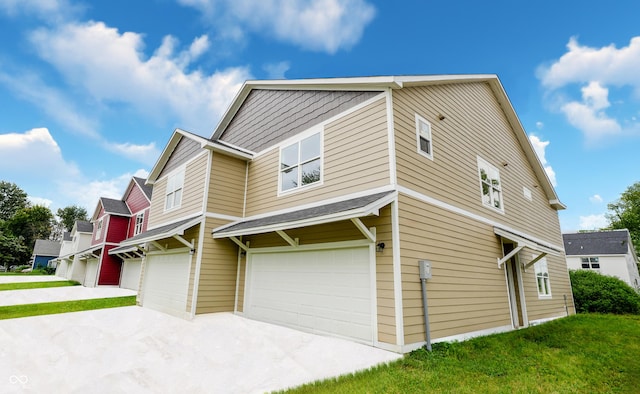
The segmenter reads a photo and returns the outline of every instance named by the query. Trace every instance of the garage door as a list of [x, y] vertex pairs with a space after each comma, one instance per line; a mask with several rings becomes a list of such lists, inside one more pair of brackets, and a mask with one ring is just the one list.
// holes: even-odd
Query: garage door
[[140, 279], [141, 263], [141, 259], [125, 259], [123, 263], [122, 273], [120, 287], [133, 290], [138, 290]]
[[369, 248], [357, 248], [298, 252], [252, 254], [249, 266], [245, 311], [249, 317], [312, 332], [324, 333], [371, 343], [373, 338], [372, 321], [371, 278]]
[[[98, 259], [88, 259], [86, 263], [86, 267], [84, 281], [84, 286], [89, 287], [95, 287], [96, 285], [98, 266]], [[77, 263], [78, 264], [77, 269], [82, 264], [79, 260]]]
[[190, 254], [186, 253], [162, 254], [154, 254], [147, 256], [144, 273], [142, 295], [142, 302], [143, 306], [147, 307], [180, 317], [186, 317], [186, 308], [188, 287]]

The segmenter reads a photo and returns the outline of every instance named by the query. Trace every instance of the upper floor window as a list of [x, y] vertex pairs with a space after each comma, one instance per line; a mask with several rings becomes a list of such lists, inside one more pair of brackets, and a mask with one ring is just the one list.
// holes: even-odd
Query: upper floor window
[[431, 125], [428, 121], [416, 114], [415, 116], [416, 126], [417, 148], [419, 153], [433, 161], [432, 133], [431, 130]]
[[134, 230], [134, 235], [137, 235], [141, 233], [143, 229], [144, 217], [144, 212], [140, 212], [136, 217], [136, 220]]
[[183, 169], [168, 176], [166, 191], [165, 206], [165, 210], [179, 207], [181, 204], [181, 200], [183, 192], [184, 180], [185, 173]]
[[482, 201], [484, 205], [500, 211], [500, 212], [504, 212], [501, 183], [500, 178], [499, 170], [495, 167], [479, 157], [478, 158], [478, 165], [482, 197]]
[[103, 220], [101, 219], [99, 220], [98, 221], [96, 225], [95, 238], [96, 239], [100, 239], [102, 230]]
[[550, 282], [549, 277], [547, 262], [546, 258], [542, 257], [539, 261], [534, 264], [534, 268], [536, 276], [537, 285], [538, 291], [539, 296], [551, 296]]
[[296, 189], [320, 182], [322, 170], [322, 159], [321, 155], [322, 149], [322, 135], [320, 131], [314, 134], [284, 147], [280, 151], [280, 191], [282, 192]]
[[581, 267], [584, 269], [600, 269], [599, 258], [597, 257], [584, 257], [582, 258], [581, 259]]

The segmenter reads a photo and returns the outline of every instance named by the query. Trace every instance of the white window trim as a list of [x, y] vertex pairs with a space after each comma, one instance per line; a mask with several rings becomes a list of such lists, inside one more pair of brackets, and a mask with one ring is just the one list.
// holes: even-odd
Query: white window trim
[[[549, 274], [548, 263], [546, 257], [544, 257], [534, 264], [534, 272], [536, 284], [536, 288], [538, 293], [538, 299], [552, 299], [552, 292], [550, 282], [550, 278]], [[543, 281], [546, 281], [546, 288], [548, 289], [548, 293], [541, 293], [540, 288], [538, 283], [539, 279], [539, 273]], [[531, 258], [536, 258], [535, 253]], [[542, 270], [541, 266], [544, 266], [544, 271]], [[546, 277], [543, 275], [546, 274]]]
[[103, 220], [103, 218], [100, 218], [97, 222], [96, 225], [95, 240], [101, 239], [100, 238], [102, 234]]
[[[318, 127], [316, 126], [300, 134], [294, 139], [289, 139], [279, 145], [277, 165], [278, 175], [277, 196], [287, 195], [307, 190], [323, 185], [324, 181], [324, 127]], [[300, 186], [282, 191], [282, 180], [281, 157], [283, 149], [284, 149], [294, 144], [300, 144], [301, 141], [316, 134], [320, 134], [320, 177], [319, 181], [306, 185]]]
[[[184, 197], [184, 190], [186, 174], [186, 166], [182, 165], [180, 168], [173, 171], [167, 175], [167, 178], [163, 202], [164, 212], [175, 210], [180, 208]], [[167, 199], [168, 195], [176, 192], [177, 190], [181, 190], [180, 201], [176, 204], [174, 203], [171, 207], [167, 207]], [[173, 189], [169, 193], [169, 187], [171, 183], [172, 179], [175, 179], [180, 176], [182, 179], [182, 183], [180, 188], [176, 188], [176, 187], [172, 185]]]
[[[502, 180], [500, 176], [500, 172], [498, 168], [493, 165], [479, 156], [477, 156], [477, 173], [480, 189], [480, 197], [482, 205], [497, 212], [504, 214], [504, 191], [502, 185]], [[483, 166], [489, 167], [493, 169], [497, 172], [500, 186], [500, 208], [495, 207], [493, 203], [493, 198], [491, 192], [490, 195], [491, 200], [489, 204], [485, 204], [484, 201], [483, 184], [481, 172], [481, 167]]]
[[[580, 259], [580, 267], [581, 269], [585, 269], [597, 271], [599, 272], [601, 267], [599, 259], [599, 256], [582, 256]], [[589, 268], [586, 268], [581, 265], [586, 263], [582, 260], [584, 259], [588, 259]], [[593, 265], [594, 263], [598, 264], [599, 268], [594, 268]], [[597, 261], [591, 261], [591, 259], [597, 259]]]
[[[417, 152], [421, 155], [433, 161], [434, 159], [433, 153], [434, 151], [433, 136], [433, 132], [431, 123], [416, 113], [415, 116], [416, 138], [417, 148]], [[421, 122], [427, 124], [429, 128], [428, 138], [430, 149], [430, 153], [424, 152], [421, 148], [420, 139], [421, 135], [420, 124]]]
[[[136, 215], [134, 228], [134, 232], [133, 234], [134, 236], [139, 234], [142, 233], [143, 228], [144, 224], [145, 212], [144, 210]], [[138, 219], [140, 219], [140, 223], [138, 223]]]

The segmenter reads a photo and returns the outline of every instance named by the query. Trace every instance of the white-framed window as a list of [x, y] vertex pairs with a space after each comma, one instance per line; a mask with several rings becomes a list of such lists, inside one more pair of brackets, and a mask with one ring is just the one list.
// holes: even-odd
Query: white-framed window
[[136, 220], [134, 230], [134, 236], [139, 234], [142, 232], [143, 228], [144, 218], [145, 214], [144, 211], [143, 211], [136, 216]]
[[417, 145], [417, 149], [418, 153], [432, 160], [433, 160], [433, 144], [431, 126], [430, 122], [423, 118], [417, 114], [415, 114], [416, 131]]
[[96, 240], [100, 239], [102, 231], [103, 221], [103, 219], [99, 219], [96, 224], [95, 238]]
[[591, 269], [598, 270], [600, 269], [599, 258], [600, 257], [582, 257], [581, 260], [581, 267], [584, 269]]
[[184, 169], [175, 172], [168, 176], [166, 191], [165, 204], [165, 210], [169, 210], [171, 209], [180, 207], [183, 193], [184, 181], [185, 174]]
[[[538, 261], [534, 265], [534, 269], [536, 278], [538, 293], [539, 297], [551, 297], [551, 292], [550, 283], [547, 262], [545, 256]], [[535, 258], [535, 254], [533, 257]]]
[[320, 131], [280, 148], [279, 192], [285, 192], [295, 190], [314, 184], [320, 183], [322, 178], [322, 132]]
[[504, 212], [501, 184], [499, 170], [495, 167], [483, 159], [478, 156], [478, 170], [480, 181], [482, 203], [486, 206], [490, 207], [501, 212]]

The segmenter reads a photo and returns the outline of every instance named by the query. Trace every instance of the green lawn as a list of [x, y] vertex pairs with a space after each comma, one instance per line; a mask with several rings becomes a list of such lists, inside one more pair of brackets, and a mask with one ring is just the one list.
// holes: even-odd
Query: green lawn
[[7, 290], [20, 290], [24, 289], [47, 288], [57, 287], [76, 286], [81, 284], [76, 281], [48, 281], [46, 282], [35, 282], [13, 283], [0, 283], [0, 291]]
[[0, 307], [0, 320], [6, 319], [42, 315], [63, 313], [99, 309], [127, 306], [132, 306], [136, 304], [136, 296], [106, 298], [58, 302], [32, 304], [8, 306], [4, 306]]
[[546, 393], [640, 393], [640, 316], [626, 316], [583, 314], [554, 321], [527, 329], [450, 344], [434, 344], [432, 353], [422, 350], [412, 352], [399, 361], [364, 372], [332, 380], [306, 385], [290, 391], [295, 393]]

